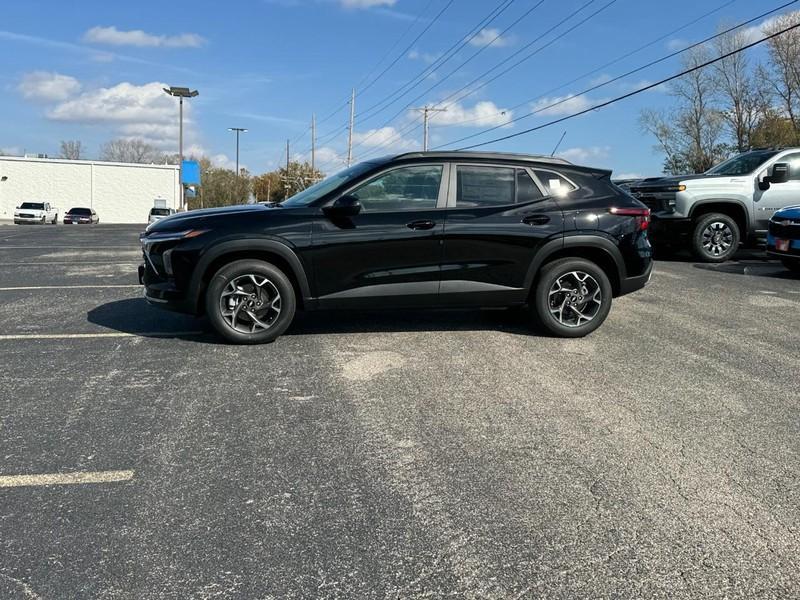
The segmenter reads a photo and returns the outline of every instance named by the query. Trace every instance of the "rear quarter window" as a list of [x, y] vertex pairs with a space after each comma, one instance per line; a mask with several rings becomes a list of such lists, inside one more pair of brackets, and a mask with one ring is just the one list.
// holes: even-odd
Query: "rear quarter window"
[[549, 196], [563, 197], [579, 188], [563, 175], [555, 171], [540, 169], [534, 169], [534, 173], [539, 180], [543, 188]]

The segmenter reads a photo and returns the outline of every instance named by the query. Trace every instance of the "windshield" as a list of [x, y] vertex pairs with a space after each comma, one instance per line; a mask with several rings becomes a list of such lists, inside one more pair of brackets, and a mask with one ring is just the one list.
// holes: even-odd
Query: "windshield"
[[333, 191], [341, 185], [375, 167], [379, 163], [365, 162], [353, 166], [345, 170], [333, 175], [318, 183], [298, 193], [281, 204], [286, 207], [294, 207], [305, 206]]
[[78, 215], [91, 215], [91, 210], [88, 208], [73, 208], [68, 211], [69, 214]]
[[167, 216], [171, 214], [171, 213], [170, 209], [162, 208], [152, 208], [150, 212], [151, 215], [158, 216]]
[[725, 176], [740, 176], [749, 174], [753, 172], [766, 161], [778, 154], [778, 151], [754, 151], [738, 155], [719, 164], [708, 171], [707, 174]]
[[21, 209], [38, 210], [44, 210], [44, 203], [28, 202], [23, 202], [20, 207]]

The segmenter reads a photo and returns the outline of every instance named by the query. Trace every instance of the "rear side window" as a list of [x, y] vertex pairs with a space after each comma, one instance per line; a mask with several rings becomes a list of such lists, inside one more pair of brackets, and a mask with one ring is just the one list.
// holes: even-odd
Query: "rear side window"
[[564, 196], [578, 188], [564, 177], [558, 173], [553, 171], [536, 169], [534, 172], [544, 187], [548, 195], [555, 196]]
[[172, 213], [170, 213], [170, 209], [166, 208], [152, 208], [151, 210], [151, 214], [155, 216], [168, 216]]
[[70, 214], [79, 215], [91, 215], [92, 211], [88, 208], [73, 208], [68, 211]]
[[457, 166], [457, 192], [456, 205], [460, 208], [485, 207], [506, 205], [515, 203], [516, 175], [514, 168], [479, 166]]
[[517, 203], [523, 203], [541, 199], [543, 196], [541, 191], [535, 183], [527, 171], [523, 169], [517, 169]]

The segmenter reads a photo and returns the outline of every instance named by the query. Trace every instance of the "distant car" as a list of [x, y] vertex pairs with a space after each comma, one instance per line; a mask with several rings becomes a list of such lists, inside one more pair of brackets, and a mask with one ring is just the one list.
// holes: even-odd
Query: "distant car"
[[796, 273], [800, 273], [800, 204], [779, 210], [770, 218], [767, 242], [767, 253], [771, 256], [779, 258], [785, 267]]
[[38, 224], [43, 224], [47, 223], [56, 224], [58, 219], [58, 209], [47, 202], [23, 202], [14, 212], [14, 224], [21, 224], [27, 223]]
[[150, 209], [148, 219], [148, 224], [156, 222], [177, 212], [173, 209], [167, 208], [161, 208], [155, 207]]
[[99, 223], [99, 218], [96, 212], [90, 208], [76, 207], [78, 208], [72, 208], [64, 215], [63, 224], [94, 224]]

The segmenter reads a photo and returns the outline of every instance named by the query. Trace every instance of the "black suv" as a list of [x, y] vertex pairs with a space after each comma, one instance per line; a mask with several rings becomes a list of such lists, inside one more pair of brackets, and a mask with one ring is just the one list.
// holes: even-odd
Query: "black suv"
[[181, 213], [151, 224], [141, 237], [145, 261], [138, 271], [149, 303], [198, 316], [205, 312], [216, 330], [226, 339], [238, 343], [271, 342], [288, 328], [297, 309], [528, 306], [536, 322], [549, 333], [565, 337], [582, 337], [597, 328], [610, 312], [612, 297], [638, 290], [648, 282], [652, 266], [648, 237], [649, 209], [610, 182], [610, 171], [576, 166], [557, 158], [495, 153], [429, 152], [404, 154], [361, 163], [335, 175], [278, 204], [240, 206]]

